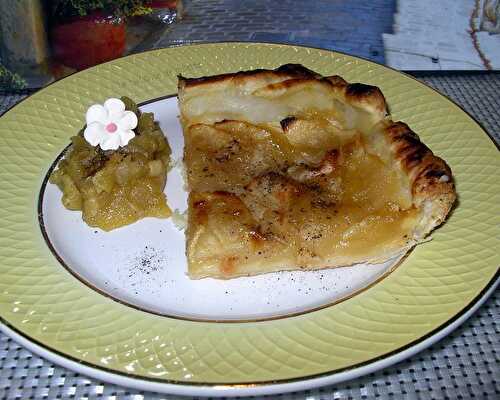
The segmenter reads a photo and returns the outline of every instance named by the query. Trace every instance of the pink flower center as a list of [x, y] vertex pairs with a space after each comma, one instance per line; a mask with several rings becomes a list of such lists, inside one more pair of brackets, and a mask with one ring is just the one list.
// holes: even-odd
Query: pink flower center
[[105, 128], [108, 133], [114, 133], [118, 128], [116, 124], [114, 123], [111, 123], [107, 124]]

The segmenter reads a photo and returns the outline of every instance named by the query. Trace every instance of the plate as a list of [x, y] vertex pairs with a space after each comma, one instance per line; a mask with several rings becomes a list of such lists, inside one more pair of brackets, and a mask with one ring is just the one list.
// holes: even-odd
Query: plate
[[[172, 218], [166, 219], [147, 218], [109, 233], [88, 226], [82, 222], [81, 213], [66, 210], [62, 204], [62, 193], [55, 185], [48, 183], [48, 177], [57, 164], [59, 156], [49, 170], [40, 191], [39, 204], [39, 218], [44, 238], [54, 255], [67, 270], [89, 287], [119, 302], [143, 311], [179, 319], [213, 322], [248, 322], [282, 318], [309, 312], [331, 305], [352, 296], [385, 276], [399, 265], [399, 257], [379, 265], [360, 264], [351, 267], [317, 271], [303, 271], [285, 272], [226, 280], [211, 279], [191, 280], [187, 275], [186, 245], [184, 231], [175, 225]], [[140, 109], [145, 112], [153, 112], [167, 138], [172, 149], [172, 168], [167, 177], [166, 193], [169, 205], [179, 214], [184, 214], [187, 208], [187, 193], [184, 189], [182, 158], [184, 142], [180, 123], [177, 96], [149, 102]]]
[[[80, 72], [53, 84], [30, 97], [0, 117], [0, 314], [6, 331], [29, 348], [58, 363], [94, 377], [137, 388], [188, 395], [253, 395], [298, 390], [349, 379], [388, 365], [417, 352], [449, 332], [475, 310], [494, 288], [500, 260], [497, 230], [500, 212], [500, 184], [496, 176], [500, 166], [498, 150], [479, 125], [455, 104], [414, 79], [374, 63], [335, 52], [294, 46], [248, 43], [221, 43], [171, 48], [129, 56]], [[406, 121], [434, 152], [448, 161], [456, 178], [459, 201], [447, 223], [433, 233], [433, 240], [418, 247], [394, 270], [387, 264], [376, 275], [354, 279], [348, 289], [305, 303], [301, 300], [301, 309], [293, 309], [294, 301], [274, 307], [240, 307], [233, 311], [191, 301], [201, 293], [189, 287], [176, 291], [183, 296], [174, 308], [156, 300], [166, 286], [155, 286], [147, 296], [126, 288], [130, 280], [112, 282], [118, 293], [111, 295], [102, 274], [93, 276], [89, 263], [73, 257], [88, 254], [84, 235], [97, 236], [99, 243], [107, 241], [105, 233], [73, 229], [80, 226], [66, 210], [57, 209], [57, 192], [44, 185], [46, 175], [72, 135], [81, 128], [87, 106], [124, 94], [155, 109], [170, 109], [175, 115], [175, 103], [163, 97], [176, 93], [176, 75], [200, 76], [253, 68], [273, 68], [289, 62], [300, 63], [323, 74], [338, 74], [349, 80], [380, 86], [387, 99], [394, 119]], [[141, 255], [146, 245], [141, 239], [155, 241], [153, 248], [160, 247], [164, 227], [178, 250], [183, 235], [170, 222], [149, 220], [119, 232], [117, 243], [126, 244], [128, 260]], [[105, 248], [102, 254], [114, 261], [126, 252]], [[217, 282], [204, 296], [223, 296]], [[171, 185], [166, 191], [181, 208], [182, 196], [176, 199]], [[276, 287], [269, 284], [267, 297], [275, 294]], [[257, 295], [247, 301], [267, 300]], [[181, 179], [172, 175], [170, 184]], [[134, 248], [127, 244], [140, 241]], [[177, 284], [168, 289], [175, 293]], [[265, 285], [255, 284], [260, 291]]]

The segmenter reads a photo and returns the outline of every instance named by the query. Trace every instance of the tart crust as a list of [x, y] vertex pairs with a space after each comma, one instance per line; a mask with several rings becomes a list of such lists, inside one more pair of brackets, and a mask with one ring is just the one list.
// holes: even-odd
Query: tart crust
[[[339, 76], [323, 76], [300, 65], [288, 64], [273, 70], [255, 70], [191, 79], [179, 77], [179, 101], [186, 144], [184, 156], [190, 193], [187, 236], [188, 275], [193, 278], [211, 277], [226, 278], [292, 269], [316, 269], [351, 265], [355, 263], [378, 263], [404, 253], [421, 241], [446, 218], [456, 199], [452, 173], [445, 161], [434, 154], [404, 122], [392, 122], [384, 96], [379, 88], [361, 83], [349, 83]], [[299, 209], [294, 205], [307, 204]], [[306, 217], [300, 215], [304, 208]]]

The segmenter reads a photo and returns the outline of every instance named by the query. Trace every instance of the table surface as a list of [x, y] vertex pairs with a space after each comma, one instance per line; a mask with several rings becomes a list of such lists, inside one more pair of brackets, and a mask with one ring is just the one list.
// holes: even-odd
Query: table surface
[[[483, 306], [465, 323], [449, 335], [426, 350], [393, 366], [354, 380], [313, 390], [273, 396], [267, 399], [373, 399], [377, 398], [438, 399], [500, 399], [500, 294], [498, 289]], [[79, 398], [99, 399], [104, 398], [135, 399], [175, 399], [179, 397], [138, 391], [102, 382], [60, 367], [32, 353], [7, 336], [0, 332], [0, 399], [51, 399], [56, 398], [69, 399]], [[455, 101], [474, 117], [496, 141], [500, 144], [500, 73], [464, 73], [430, 74], [417, 74], [418, 79], [432, 86]], [[0, 114], [24, 98], [26, 94], [0, 93]]]

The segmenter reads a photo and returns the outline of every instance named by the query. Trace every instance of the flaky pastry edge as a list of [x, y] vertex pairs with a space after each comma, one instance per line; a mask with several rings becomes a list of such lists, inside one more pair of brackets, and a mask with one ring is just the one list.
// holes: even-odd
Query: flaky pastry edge
[[[409, 179], [413, 205], [421, 211], [422, 215], [419, 224], [415, 227], [413, 237], [397, 252], [382, 253], [375, 259], [365, 260], [369, 263], [379, 263], [406, 252], [415, 245], [425, 240], [427, 235], [446, 220], [457, 198], [457, 194], [451, 169], [443, 159], [437, 156], [421, 141], [419, 137], [408, 125], [401, 121], [395, 122], [391, 119], [385, 97], [379, 87], [360, 83], [350, 83], [339, 76], [323, 76], [299, 64], [285, 64], [273, 70], [260, 69], [195, 78], [186, 78], [179, 75], [179, 100], [183, 98], [188, 91], [202, 91], [223, 90], [232, 86], [264, 88], [268, 85], [285, 87], [314, 80], [328, 86], [335, 93], [337, 98], [349, 105], [367, 112], [379, 122], [373, 128], [380, 130], [394, 162], [398, 163], [401, 170]], [[324, 267], [333, 267], [341, 265], [328, 265]]]

